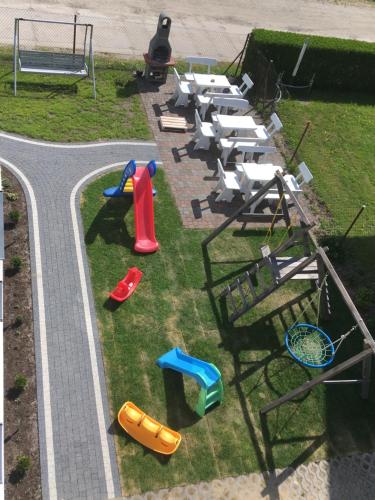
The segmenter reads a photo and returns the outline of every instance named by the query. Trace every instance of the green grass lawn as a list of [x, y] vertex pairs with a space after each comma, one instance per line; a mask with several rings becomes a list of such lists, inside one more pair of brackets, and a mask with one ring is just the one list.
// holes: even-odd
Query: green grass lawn
[[[133, 72], [144, 68], [144, 61], [127, 61], [110, 57], [95, 57], [95, 70], [97, 89], [97, 100], [92, 99], [92, 81], [87, 79], [79, 80], [73, 77], [61, 77], [33, 74], [17, 73], [17, 96], [13, 97], [13, 57], [10, 49], [0, 49], [0, 130], [11, 132], [30, 137], [51, 141], [69, 142], [94, 141], [109, 139], [136, 139], [151, 140], [152, 136], [134, 77]], [[178, 68], [180, 72], [187, 71], [187, 65], [179, 61]], [[215, 68], [217, 73], [223, 71], [227, 65], [223, 63]]]
[[[107, 382], [113, 419], [124, 401], [131, 400], [154, 418], [182, 433], [182, 442], [177, 452], [169, 458], [156, 455], [131, 439], [114, 423], [119, 464], [125, 494], [239, 474], [297, 464], [303, 461], [372, 448], [372, 423], [375, 411], [373, 392], [368, 403], [361, 400], [356, 386], [337, 388], [323, 386], [269, 414], [266, 424], [262, 429], [258, 411], [263, 405], [312, 377], [317, 372], [303, 368], [292, 360], [283, 347], [283, 332], [300, 313], [309, 293], [305, 284], [292, 282], [245, 315], [233, 326], [226, 321], [225, 305], [217, 297], [229, 279], [260, 256], [259, 247], [266, 234], [262, 231], [228, 230], [210, 244], [208, 258], [203, 258], [201, 243], [207, 231], [183, 229], [162, 170], [154, 178], [158, 193], [155, 202], [156, 233], [162, 249], [153, 255], [135, 255], [131, 249], [134, 243], [133, 208], [130, 200], [105, 200], [101, 194], [103, 189], [118, 182], [119, 172], [105, 175], [88, 186], [82, 197], [82, 214], [93, 288], [105, 362]], [[163, 371], [155, 365], [156, 358], [176, 345], [192, 355], [213, 363], [221, 370], [224, 384], [224, 403], [201, 419], [193, 412], [199, 390], [195, 382], [172, 371]], [[142, 281], [130, 300], [117, 307], [108, 301], [108, 293], [133, 265], [145, 272]], [[338, 298], [333, 295], [332, 300], [339, 313], [335, 320], [324, 326], [334, 338], [351, 324]], [[355, 353], [361, 348], [357, 338], [351, 346]], [[314, 320], [312, 311], [308, 309], [305, 319]], [[275, 238], [282, 238], [282, 233], [276, 232]], [[358, 376], [355, 369], [349, 376]]]
[[152, 139], [143, 105], [137, 90], [137, 85], [132, 73], [136, 69], [142, 68], [143, 64], [135, 61], [131, 62], [108, 58], [96, 58], [95, 67], [97, 86], [97, 100], [92, 99], [92, 81], [87, 79], [78, 81], [75, 77], [51, 77], [46, 75], [18, 73], [18, 87], [17, 96], [13, 97], [12, 53], [3, 49], [0, 52], [0, 130], [46, 140], [70, 142], [77, 141], [91, 141], [107, 139]]
[[291, 149], [296, 145], [307, 121], [311, 120], [311, 126], [298, 156], [307, 163], [314, 175], [313, 187], [324, 206], [316, 207], [317, 212], [321, 210], [323, 232], [331, 237], [331, 241], [343, 235], [361, 206], [365, 204], [367, 208], [351, 232], [345, 246], [345, 255], [341, 257], [342, 270], [345, 275], [347, 284], [355, 290], [353, 298], [367, 315], [371, 326], [375, 329], [374, 313], [375, 309], [375, 268], [373, 261], [375, 241], [375, 96], [334, 92], [330, 93], [314, 91], [309, 101], [283, 100], [279, 105], [279, 110], [284, 126], [284, 135]]

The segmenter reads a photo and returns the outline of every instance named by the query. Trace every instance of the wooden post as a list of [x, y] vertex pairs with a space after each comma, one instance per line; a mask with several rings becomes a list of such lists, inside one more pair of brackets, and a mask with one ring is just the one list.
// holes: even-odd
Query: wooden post
[[353, 227], [365, 209], [366, 207], [366, 205], [362, 205], [358, 212], [351, 223], [340, 241], [339, 246], [340, 247], [342, 246], [345, 240]]
[[77, 18], [77, 14], [75, 14], [74, 17], [74, 24], [73, 41], [73, 54], [75, 54], [76, 50], [76, 28]]
[[[361, 397], [364, 399], [368, 399], [370, 386], [371, 373], [372, 361], [372, 356], [367, 356], [362, 362], [362, 372], [361, 393]], [[363, 349], [366, 349], [368, 347], [366, 341], [364, 341], [363, 344]]]
[[352, 300], [351, 300], [350, 296], [325, 252], [324, 248], [318, 247], [317, 250], [321, 257], [323, 261], [325, 266], [329, 273], [331, 278], [337, 287], [345, 303], [367, 342], [367, 345], [371, 347], [375, 354], [375, 341], [368, 329], [364, 321]]
[[290, 160], [291, 163], [294, 159], [301, 145], [308, 130], [310, 126], [311, 122], [309, 121], [307, 121], [304, 130], [298, 143], [294, 151]]

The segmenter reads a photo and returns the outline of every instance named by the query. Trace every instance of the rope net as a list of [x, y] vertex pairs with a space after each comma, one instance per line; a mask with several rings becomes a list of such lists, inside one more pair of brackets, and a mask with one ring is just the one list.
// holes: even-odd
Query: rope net
[[289, 329], [286, 333], [285, 340], [286, 346], [289, 352], [294, 359], [305, 366], [317, 368], [325, 367], [333, 361], [335, 354], [335, 348], [329, 336], [318, 327], [305, 323], [298, 323]]

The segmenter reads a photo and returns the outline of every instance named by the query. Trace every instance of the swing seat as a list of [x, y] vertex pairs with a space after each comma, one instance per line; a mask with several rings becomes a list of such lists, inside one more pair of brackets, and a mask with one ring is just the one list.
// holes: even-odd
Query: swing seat
[[325, 332], [316, 326], [305, 323], [297, 323], [288, 330], [285, 335], [285, 344], [290, 355], [298, 362], [304, 366], [314, 368], [322, 368], [327, 366], [333, 362], [336, 352], [335, 347], [330, 338]]
[[19, 50], [19, 68], [20, 72], [50, 74], [55, 74], [77, 76], [88, 76], [88, 69], [85, 61], [85, 57], [83, 54], [61, 53], [31, 50]]

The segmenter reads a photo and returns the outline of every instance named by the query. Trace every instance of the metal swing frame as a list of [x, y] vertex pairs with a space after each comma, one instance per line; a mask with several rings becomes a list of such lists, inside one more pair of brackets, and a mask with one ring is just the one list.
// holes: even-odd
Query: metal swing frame
[[[20, 18], [16, 18], [14, 30], [13, 64], [14, 74], [14, 95], [17, 96], [17, 71], [28, 73], [33, 73], [66, 76], [73, 76], [92, 79], [93, 89], [93, 96], [96, 100], [96, 85], [94, 65], [93, 36], [93, 25], [74, 22], [53, 21], [36, 19]], [[58, 52], [38, 50], [26, 50], [20, 49], [20, 22], [35, 22], [48, 24], [69, 25], [74, 27], [73, 47], [72, 52]], [[75, 35], [77, 26], [81, 26], [85, 28], [83, 54], [75, 54]], [[87, 56], [87, 41], [89, 46]], [[88, 56], [88, 61], [85, 60]]]

